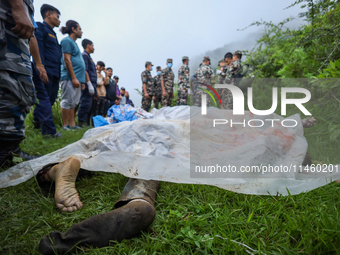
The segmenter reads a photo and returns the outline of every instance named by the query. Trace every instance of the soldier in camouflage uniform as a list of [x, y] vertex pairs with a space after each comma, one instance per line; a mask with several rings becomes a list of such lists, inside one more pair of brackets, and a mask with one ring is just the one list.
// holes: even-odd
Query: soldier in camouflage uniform
[[25, 138], [25, 132], [24, 121], [26, 116], [35, 102], [35, 96], [34, 85], [32, 79], [32, 68], [30, 60], [29, 40], [34, 34], [33, 18], [34, 8], [31, 0], [2, 0], [0, 3], [0, 145], [0, 168], [7, 164], [11, 164], [13, 159], [12, 152], [16, 152], [20, 153], [19, 143]]
[[221, 59], [218, 63], [218, 65], [220, 68], [219, 72], [217, 74], [218, 76], [217, 80], [217, 84], [223, 84], [224, 82], [225, 77], [222, 76], [222, 72], [223, 68], [225, 65], [224, 59]]
[[161, 78], [162, 94], [162, 107], [171, 106], [171, 101], [174, 96], [173, 92], [174, 80], [174, 74], [171, 68], [172, 68], [172, 64], [173, 60], [169, 58], [168, 60], [167, 58], [167, 67], [162, 70]]
[[160, 108], [159, 103], [161, 103], [162, 99], [162, 94], [161, 77], [161, 67], [159, 66], [156, 67], [157, 73], [157, 74], [154, 78], [154, 93], [153, 100], [155, 108], [158, 109]]
[[[227, 89], [218, 89], [218, 94], [220, 95], [222, 103], [222, 108], [225, 109], [233, 109], [233, 102], [232, 93]], [[228, 81], [229, 80], [226, 80], [227, 73], [231, 64], [233, 60], [233, 54], [229, 52], [225, 54], [224, 59], [225, 64], [222, 69], [221, 78], [221, 80], [223, 80], [222, 84], [229, 84]]]
[[235, 75], [236, 75], [240, 72], [241, 68], [241, 62], [242, 52], [240, 51], [235, 51], [234, 55], [233, 56], [233, 60], [228, 67], [226, 71], [226, 77], [225, 81], [226, 83], [235, 85]]
[[210, 58], [208, 57], [204, 57], [202, 64], [199, 68], [195, 73], [197, 87], [194, 92], [194, 105], [197, 106], [201, 106], [201, 100], [202, 94], [206, 94], [207, 95], [207, 106], [211, 105], [210, 104], [210, 96], [205, 93], [202, 89], [204, 89], [208, 90], [210, 89], [203, 84], [211, 85], [214, 81], [214, 73], [211, 67], [210, 66]]
[[188, 90], [190, 87], [190, 70], [188, 65], [189, 63], [189, 59], [187, 56], [183, 56], [182, 59], [183, 64], [180, 68], [178, 72], [178, 90], [177, 105], [186, 105], [189, 103], [187, 102], [188, 96]]
[[152, 67], [153, 66], [151, 62], [147, 61], [145, 64], [145, 66], [146, 70], [142, 72], [141, 77], [143, 86], [142, 89], [143, 96], [142, 99], [142, 107], [145, 111], [149, 111], [150, 109], [153, 95], [154, 87], [154, 80], [151, 75]]

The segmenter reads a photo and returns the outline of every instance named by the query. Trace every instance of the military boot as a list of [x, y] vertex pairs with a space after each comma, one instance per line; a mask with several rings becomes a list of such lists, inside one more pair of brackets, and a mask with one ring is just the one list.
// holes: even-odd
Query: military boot
[[120, 198], [115, 205], [114, 210], [101, 214], [93, 216], [73, 226], [64, 233], [54, 231], [42, 238], [39, 244], [39, 251], [44, 255], [54, 254], [56, 253], [61, 254], [72, 253], [76, 251], [76, 247], [90, 246], [97, 247], [103, 247], [108, 246], [111, 240], [120, 241], [124, 239], [128, 239], [133, 237], [145, 230], [152, 224], [156, 214], [154, 207], [154, 201], [159, 183], [156, 181], [150, 181], [130, 179], [124, 189]]

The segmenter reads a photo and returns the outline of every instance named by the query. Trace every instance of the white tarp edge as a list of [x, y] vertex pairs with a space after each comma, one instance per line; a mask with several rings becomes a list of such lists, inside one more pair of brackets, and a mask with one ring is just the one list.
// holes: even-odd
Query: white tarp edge
[[[262, 173], [250, 175], [246, 173], [240, 177], [232, 178], [204, 178], [209, 175], [205, 175], [201, 178], [190, 178], [190, 167], [201, 164], [202, 160], [207, 163], [223, 165], [231, 164], [239, 168], [243, 165], [262, 165], [269, 164], [273, 166], [283, 164], [290, 166], [297, 166], [301, 165], [308, 146], [304, 136], [300, 117], [296, 114], [290, 117], [298, 122], [298, 126], [294, 128], [284, 128], [279, 124], [271, 127], [267, 124], [260, 128], [247, 128], [241, 127], [231, 128], [226, 125], [216, 128], [209, 127], [212, 119], [221, 116], [232, 117], [232, 111], [208, 108], [208, 117], [204, 119], [200, 116], [200, 107], [177, 106], [177, 107], [168, 107], [153, 111], [154, 119], [140, 120], [125, 122], [88, 130], [82, 139], [59, 150], [34, 160], [24, 162], [0, 173], [0, 188], [17, 185], [33, 177], [47, 164], [63, 161], [72, 156], [77, 157], [81, 162], [81, 168], [92, 171], [100, 171], [120, 173], [128, 177], [166, 181], [177, 183], [202, 184], [211, 185], [235, 192], [260, 195], [277, 194], [288, 195], [287, 188], [292, 195], [311, 190], [324, 185], [340, 178], [340, 174], [335, 170], [331, 173], [318, 174], [313, 178], [304, 178], [307, 173], [277, 173], [268, 178], [263, 178]], [[274, 114], [270, 116], [254, 116], [247, 111], [245, 118], [267, 119], [274, 118], [284, 120], [284, 118]]]

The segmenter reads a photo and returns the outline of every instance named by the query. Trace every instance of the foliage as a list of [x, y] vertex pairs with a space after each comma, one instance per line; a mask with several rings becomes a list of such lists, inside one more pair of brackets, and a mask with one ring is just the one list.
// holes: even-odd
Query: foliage
[[[271, 77], [292, 78], [307, 78], [317, 76], [324, 66], [330, 61], [334, 61], [340, 58], [340, 51], [339, 47], [340, 37], [340, 5], [336, 2], [330, 0], [326, 0], [316, 6], [324, 11], [314, 12], [313, 22], [302, 26], [298, 29], [294, 30], [285, 27], [286, 23], [294, 19], [289, 18], [278, 24], [274, 24], [271, 22], [254, 22], [250, 26], [264, 26], [264, 32], [261, 38], [257, 41], [257, 45], [247, 57], [247, 62], [255, 68], [257, 77], [263, 77], [267, 78]], [[307, 5], [305, 7], [310, 11], [311, 6]], [[300, 0], [295, 3], [300, 3]]]

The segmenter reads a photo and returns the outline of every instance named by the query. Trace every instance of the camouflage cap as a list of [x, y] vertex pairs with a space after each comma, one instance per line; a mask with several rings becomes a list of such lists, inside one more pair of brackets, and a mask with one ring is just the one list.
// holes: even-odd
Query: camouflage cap
[[220, 63], [225, 61], [226, 60], [222, 59], [218, 61], [218, 64], [220, 64]]
[[205, 56], [203, 60], [204, 61], [210, 61], [210, 57], [209, 56]]
[[188, 60], [190, 59], [186, 56], [184, 56], [183, 55], [182, 60]]
[[145, 66], [152, 65], [153, 67], [153, 65], [150, 61], [146, 61]]
[[170, 58], [168, 58], [167, 61], [167, 63], [172, 63], [174, 61]]
[[234, 52], [234, 55], [242, 55], [242, 52], [239, 50], [238, 50]]

